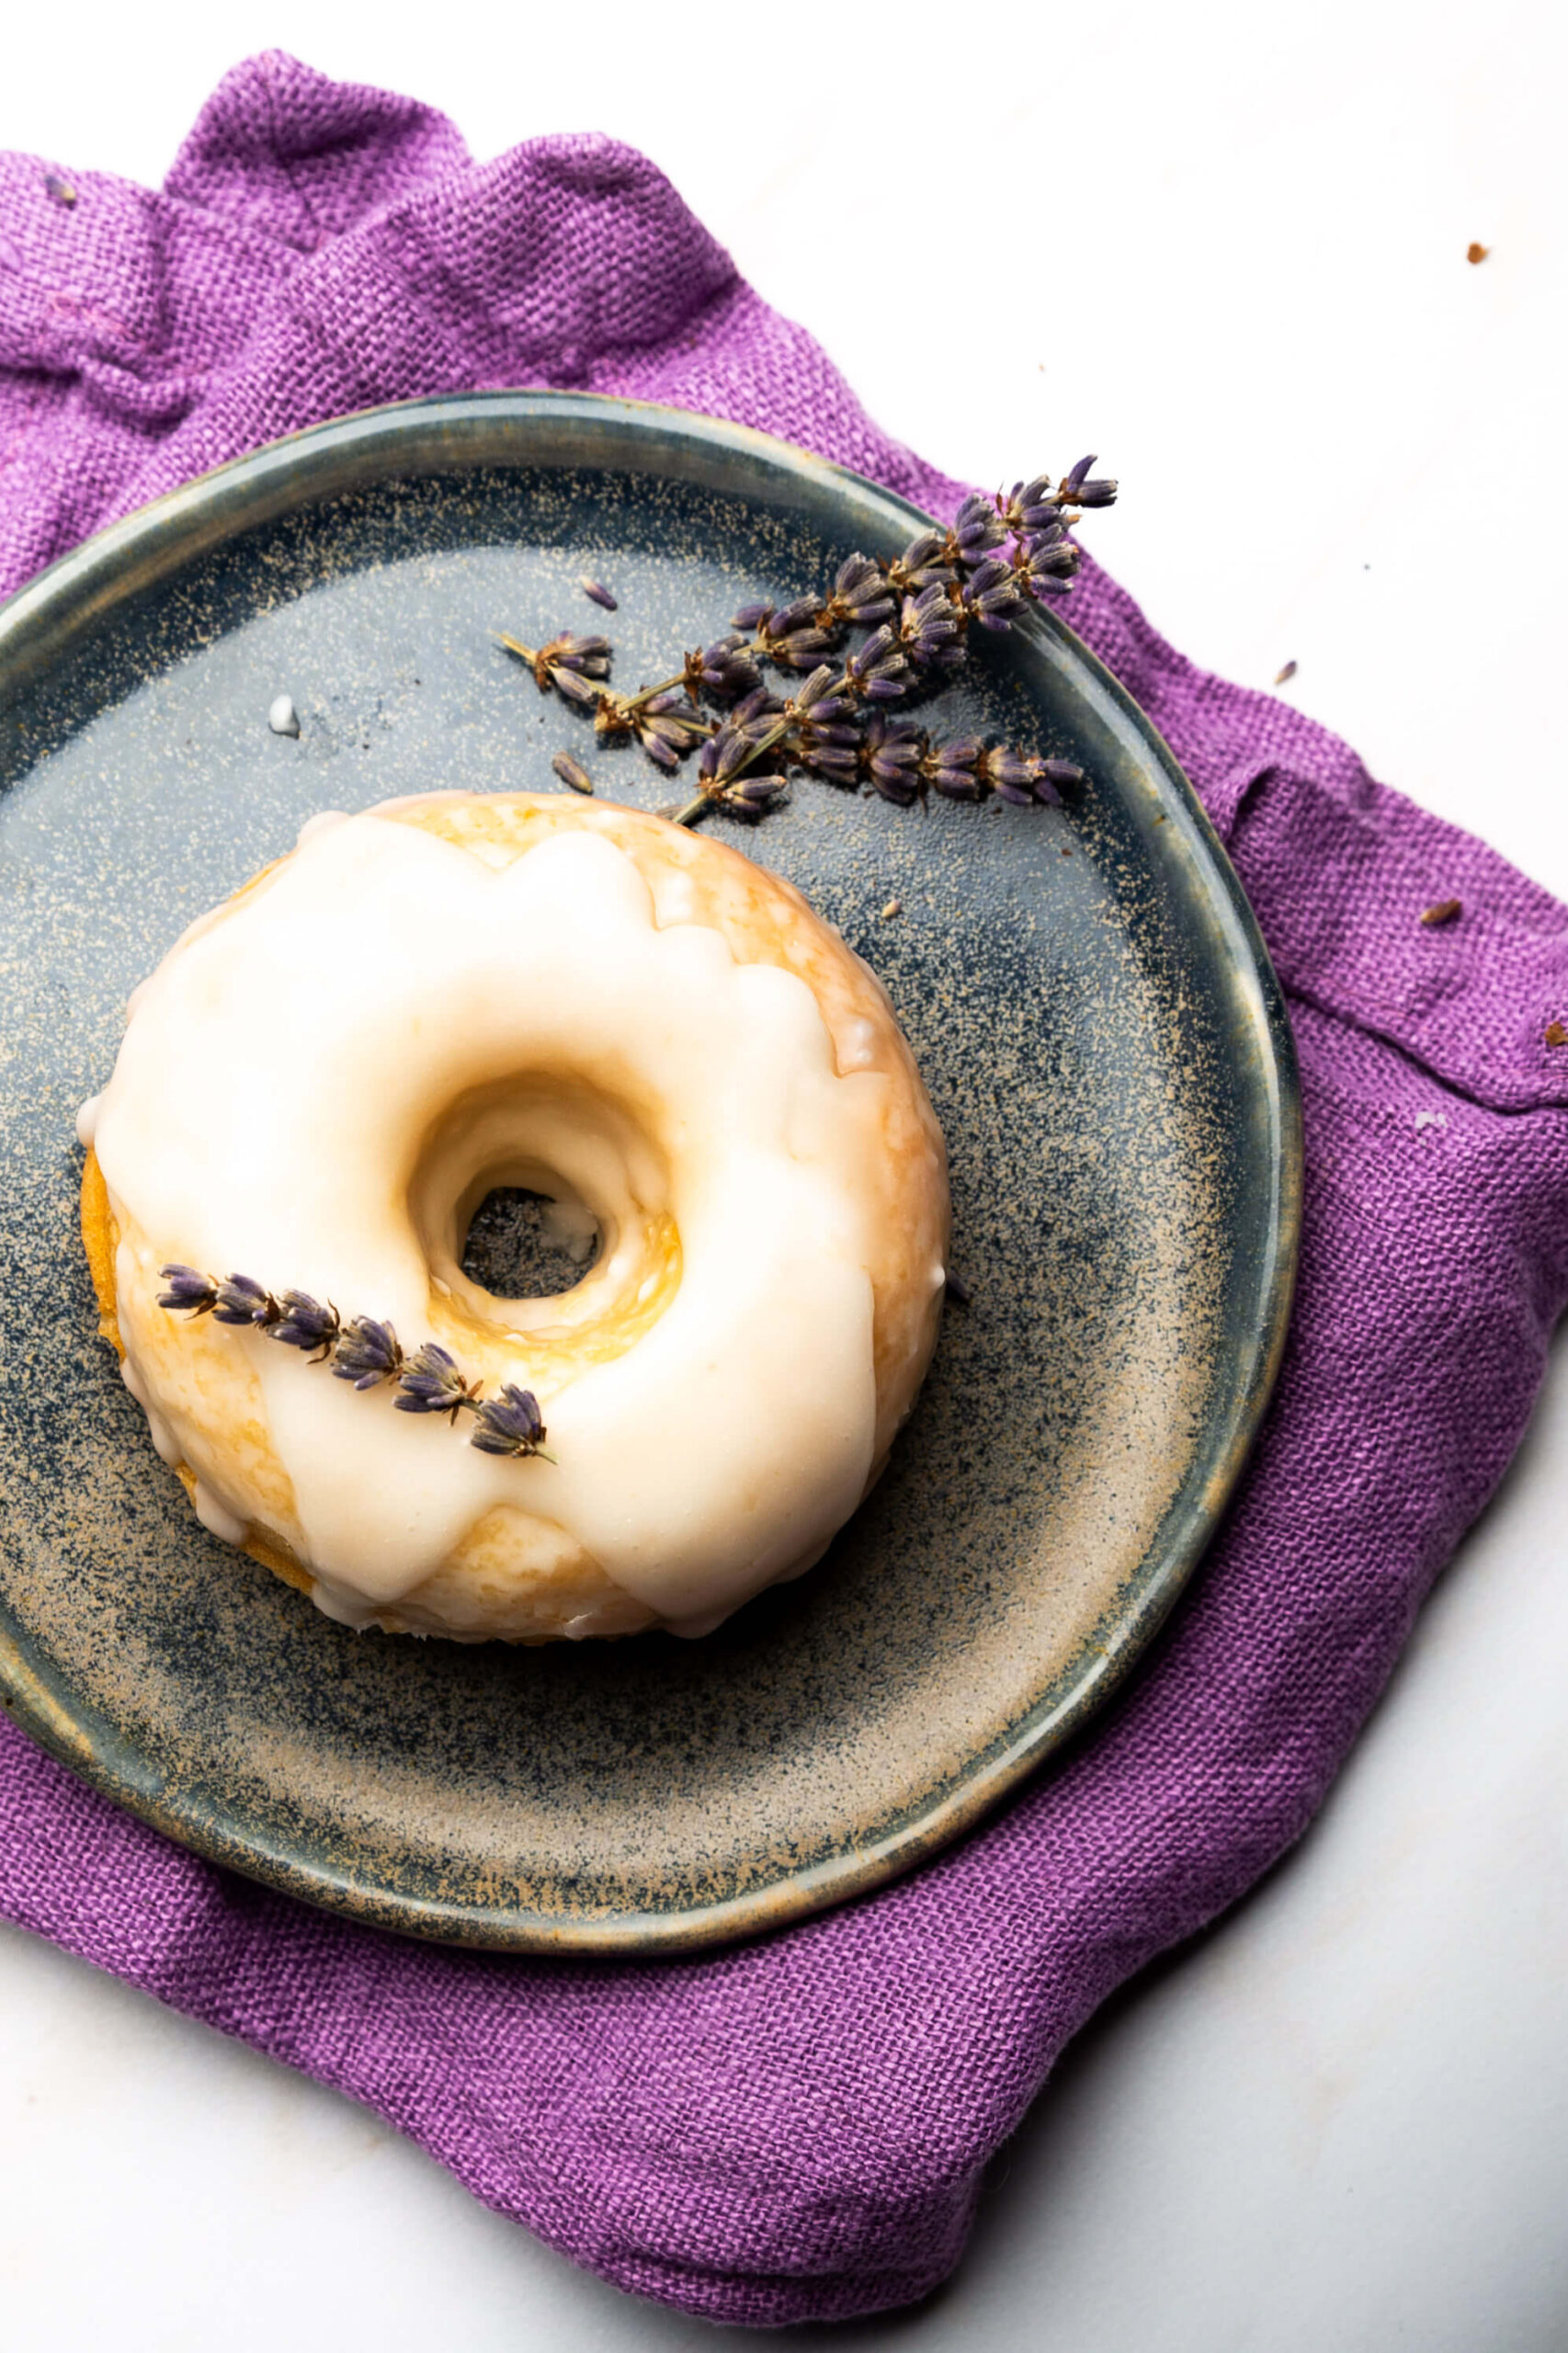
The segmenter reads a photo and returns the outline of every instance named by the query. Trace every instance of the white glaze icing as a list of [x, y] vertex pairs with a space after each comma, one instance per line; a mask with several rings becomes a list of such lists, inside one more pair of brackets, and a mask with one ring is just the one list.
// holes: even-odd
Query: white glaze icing
[[77, 1141], [85, 1151], [91, 1149], [94, 1142], [101, 1096], [96, 1095], [86, 1099], [80, 1107], [76, 1115], [75, 1131]]
[[[737, 965], [716, 931], [656, 916], [634, 863], [602, 835], [559, 834], [502, 868], [422, 830], [368, 814], [313, 828], [262, 888], [191, 928], [148, 983], [101, 1102], [96, 1146], [122, 1236], [116, 1277], [124, 1299], [136, 1271], [124, 1233], [139, 1233], [142, 1265], [175, 1258], [301, 1289], [394, 1323], [407, 1349], [430, 1336], [430, 1200], [545, 1172], [578, 1241], [604, 1240], [595, 1268], [564, 1300], [495, 1302], [494, 1338], [518, 1349], [507, 1376], [537, 1387], [556, 1462], [486, 1458], [442, 1421], [399, 1415], [387, 1391], [360, 1394], [257, 1334], [224, 1336], [248, 1357], [327, 1614], [358, 1623], [418, 1586], [488, 1511], [508, 1504], [585, 1551], [613, 1580], [681, 1631], [696, 1633], [824, 1545], [858, 1501], [870, 1469], [876, 1404], [861, 1171], [881, 1144], [881, 1075], [837, 1073], [829, 1032], [806, 984], [770, 964]], [[547, 1332], [581, 1324], [638, 1272], [638, 1233], [657, 1214], [674, 1221], [681, 1250], [679, 1287], [635, 1343], [547, 1387], [530, 1361]], [[207, 1525], [244, 1531], [222, 1497], [222, 1439], [168, 1401], [158, 1401], [208, 1497]], [[440, 1279], [472, 1292], [445, 1259]]]

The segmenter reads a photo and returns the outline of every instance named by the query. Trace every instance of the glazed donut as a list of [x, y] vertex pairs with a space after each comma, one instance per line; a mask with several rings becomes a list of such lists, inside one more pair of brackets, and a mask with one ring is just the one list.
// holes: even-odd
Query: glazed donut
[[[761, 1588], [808, 1569], [874, 1483], [925, 1373], [938, 1324], [949, 1227], [945, 1147], [912, 1057], [881, 983], [792, 887], [722, 844], [636, 811], [564, 797], [446, 793], [310, 821], [294, 850], [190, 928], [136, 994], [110, 1083], [82, 1112], [84, 1232], [104, 1324], [160, 1451], [180, 1472], [207, 1527], [249, 1550], [345, 1623], [471, 1640], [706, 1631]], [[463, 1440], [460, 1413], [398, 1411], [390, 1383], [365, 1392], [273, 1335], [162, 1305], [170, 1266], [245, 1276], [393, 1328], [403, 1353], [434, 1344], [482, 1400], [528, 1392], [549, 1433], [546, 1450], [494, 1455]], [[505, 1185], [541, 1193], [600, 1253], [574, 1288], [551, 1298], [498, 1299], [462, 1272], [463, 1244], [477, 1203]]]

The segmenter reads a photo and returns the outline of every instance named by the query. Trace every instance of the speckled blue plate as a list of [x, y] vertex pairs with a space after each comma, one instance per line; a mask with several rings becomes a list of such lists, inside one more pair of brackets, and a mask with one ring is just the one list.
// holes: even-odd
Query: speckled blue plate
[[[923, 814], [811, 786], [742, 846], [794, 880], [885, 979], [913, 1043], [951, 1149], [957, 1265], [971, 1283], [884, 1481], [809, 1579], [761, 1598], [699, 1645], [655, 1634], [612, 1645], [466, 1648], [349, 1632], [199, 1528], [99, 1342], [76, 1225], [75, 1108], [111, 1069], [129, 992], [189, 920], [287, 847], [310, 813], [432, 788], [554, 790], [551, 754], [578, 751], [608, 796], [656, 808], [671, 789], [634, 751], [606, 755], [495, 646], [494, 632], [608, 626], [620, 685], [660, 677], [746, 599], [813, 591], [849, 550], [893, 553], [923, 519], [895, 496], [767, 438], [683, 414], [578, 396], [506, 393], [426, 402], [335, 423], [225, 468], [100, 535], [0, 610], [0, 875], [6, 1038], [0, 1088], [0, 1679], [18, 1721], [89, 1780], [177, 1839], [279, 1888], [392, 1929], [511, 1949], [673, 1950], [752, 1933], [876, 1885], [971, 1824], [1085, 1722], [1168, 1612], [1225, 1506], [1278, 1362], [1296, 1250], [1301, 1153], [1293, 1058], [1278, 991], [1236, 881], [1193, 796], [1145, 719], [1065, 628], [1033, 618], [972, 663], [951, 721], [1077, 758], [1089, 780], [1062, 813], [934, 804]], [[605, 625], [576, 585], [585, 571], [611, 582], [621, 609]], [[267, 707], [286, 692], [301, 716], [298, 740], [269, 733]]]

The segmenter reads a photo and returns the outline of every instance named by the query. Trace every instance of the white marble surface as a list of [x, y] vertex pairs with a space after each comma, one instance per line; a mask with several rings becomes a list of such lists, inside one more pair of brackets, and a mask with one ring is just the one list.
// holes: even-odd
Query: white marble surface
[[[448, 107], [482, 156], [543, 129], [605, 127], [656, 157], [770, 299], [815, 328], [882, 419], [955, 472], [986, 482], [1096, 448], [1125, 484], [1125, 505], [1091, 523], [1095, 544], [1166, 631], [1202, 661], [1261, 686], [1294, 657], [1293, 698], [1358, 743], [1380, 775], [1494, 840], [1540, 880], [1568, 895], [1568, 824], [1554, 703], [1563, 631], [1559, 440], [1564, 332], [1562, 16], [1541, 0], [1489, 9], [1324, 0], [1309, 10], [1108, 0], [1092, 12], [994, 0], [937, 38], [912, 15], [857, 11], [791, 44], [770, 16], [629, 5], [442, 19], [316, 0], [118, 8], [90, 0], [6, 22], [0, 142], [155, 181], [209, 85], [243, 53], [277, 43], [338, 74], [413, 89]], [[1568, 2159], [1567, 1580], [1568, 1369], [1557, 1363], [1524, 1457], [1430, 1606], [1398, 1678], [1305, 1846], [1220, 1930], [1124, 1998], [1076, 2046], [1000, 2166], [959, 2280], [924, 2313], [825, 2337], [859, 2347], [1095, 2347], [1095, 2353], [1558, 2353], [1568, 2338], [1568, 2261], [1559, 2213]], [[600, 2353], [711, 2344], [715, 2332], [621, 2299], [483, 2211], [369, 2117], [14, 1931], [0, 1931], [0, 2326], [13, 2353], [209, 2353], [461, 2345], [467, 2353]], [[964, 308], [984, 366], [946, 363]]]

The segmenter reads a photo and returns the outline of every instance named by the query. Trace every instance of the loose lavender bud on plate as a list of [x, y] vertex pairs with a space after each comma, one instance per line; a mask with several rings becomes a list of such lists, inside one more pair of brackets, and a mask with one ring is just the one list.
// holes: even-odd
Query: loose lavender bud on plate
[[611, 612], [618, 610], [618, 600], [610, 590], [604, 583], [587, 576], [583, 576], [579, 584], [586, 596], [603, 609]]
[[551, 766], [556, 776], [574, 791], [590, 796], [594, 793], [594, 785], [586, 770], [568, 754], [559, 752], [552, 759]]

